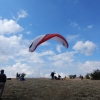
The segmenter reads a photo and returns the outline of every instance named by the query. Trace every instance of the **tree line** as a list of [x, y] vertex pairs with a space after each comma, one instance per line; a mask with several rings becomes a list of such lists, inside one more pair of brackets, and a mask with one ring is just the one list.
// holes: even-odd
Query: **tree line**
[[[100, 80], [100, 70], [98, 69], [94, 70], [92, 71], [94, 72], [88, 73], [86, 74], [84, 78], [89, 79], [96, 80]], [[70, 80], [71, 79], [74, 79], [78, 76], [74, 75], [69, 75]], [[80, 74], [79, 78], [83, 79], [83, 76], [81, 75]]]

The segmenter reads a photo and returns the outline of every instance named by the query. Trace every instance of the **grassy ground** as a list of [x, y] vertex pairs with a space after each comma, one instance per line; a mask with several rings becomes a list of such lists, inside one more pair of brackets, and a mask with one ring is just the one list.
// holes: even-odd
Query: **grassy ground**
[[74, 80], [76, 79], [70, 80], [58, 80], [44, 79], [40, 78], [36, 79], [35, 78], [33, 79], [27, 79], [24, 81], [20, 81], [15, 79], [9, 80], [8, 79], [5, 85], [5, 88], [2, 96], [3, 100], [100, 100], [100, 80], [85, 80], [87, 79], [81, 80]]

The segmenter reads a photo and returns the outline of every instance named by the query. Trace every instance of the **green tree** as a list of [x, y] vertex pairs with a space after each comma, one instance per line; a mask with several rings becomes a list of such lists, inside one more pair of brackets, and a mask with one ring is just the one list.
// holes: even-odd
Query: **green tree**
[[86, 79], [90, 79], [90, 74], [88, 72], [85, 76]]
[[90, 74], [91, 78], [92, 79], [96, 80], [100, 80], [100, 70], [98, 69], [97, 69], [93, 71], [94, 72]]

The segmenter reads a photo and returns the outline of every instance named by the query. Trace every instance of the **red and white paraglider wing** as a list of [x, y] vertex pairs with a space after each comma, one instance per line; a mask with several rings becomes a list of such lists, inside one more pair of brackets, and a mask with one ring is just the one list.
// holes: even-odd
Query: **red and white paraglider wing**
[[46, 41], [50, 39], [53, 39], [59, 42], [64, 46], [67, 48], [68, 48], [68, 43], [66, 39], [62, 36], [59, 34], [45, 34], [47, 35], [42, 35], [35, 38], [29, 48], [29, 51], [32, 52], [37, 48], [37, 46]]
[[41, 36], [37, 36], [33, 41], [29, 48], [29, 51], [32, 52], [36, 49], [39, 44], [39, 43], [43, 38], [45, 35], [39, 35]]
[[68, 44], [67, 40], [62, 36], [58, 34], [55, 34], [57, 35], [52, 38], [53, 39], [57, 41], [67, 48], [68, 48], [69, 45]]

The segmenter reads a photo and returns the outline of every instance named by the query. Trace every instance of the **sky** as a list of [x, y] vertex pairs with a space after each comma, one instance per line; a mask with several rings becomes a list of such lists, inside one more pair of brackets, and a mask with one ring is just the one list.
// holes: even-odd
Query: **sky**
[[[76, 74], [78, 77], [80, 74], [84, 76], [88, 73], [90, 73], [94, 71], [92, 70], [100, 69], [100, 0], [0, 0], [0, 69], [4, 69], [6, 74], [8, 78], [12, 78], [16, 77], [16, 73], [26, 73], [26, 77], [33, 78], [41, 77], [45, 77], [50, 78], [50, 73], [54, 71], [55, 71], [57, 76], [59, 74], [63, 77]], [[40, 35], [49, 34], [53, 34], [51, 33], [56, 33], [60, 34], [65, 37], [69, 44], [69, 48], [66, 49], [66, 48], [59, 43], [51, 39], [38, 46], [36, 50], [33, 53], [29, 52], [29, 47], [31, 44], [34, 38]]]

